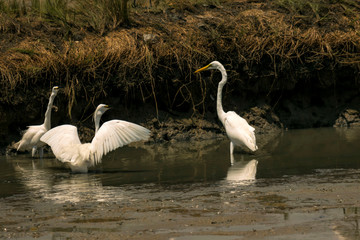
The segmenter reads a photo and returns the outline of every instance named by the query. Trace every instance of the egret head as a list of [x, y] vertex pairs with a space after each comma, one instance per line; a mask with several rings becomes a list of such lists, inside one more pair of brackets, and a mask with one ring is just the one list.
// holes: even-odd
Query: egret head
[[58, 86], [54, 86], [52, 89], [52, 93], [57, 94], [59, 90], [59, 87]]
[[100, 118], [106, 111], [110, 109], [108, 105], [104, 104], [99, 104], [94, 113], [94, 117], [93, 115], [94, 120], [96, 119], [100, 119]]
[[109, 110], [109, 106], [105, 104], [99, 104], [95, 111], [93, 115], [93, 117], [95, 124], [95, 133], [97, 132], [99, 128], [99, 124], [101, 116], [108, 110]]
[[219, 70], [223, 72], [225, 72], [225, 68], [224, 67], [221, 63], [217, 61], [214, 61], [204, 67], [201, 68], [195, 71], [195, 73], [196, 73], [206, 70], [215, 69]]
[[101, 115], [105, 113], [106, 111], [110, 109], [108, 105], [104, 104], [99, 104], [95, 111], [95, 114], [97, 114]]

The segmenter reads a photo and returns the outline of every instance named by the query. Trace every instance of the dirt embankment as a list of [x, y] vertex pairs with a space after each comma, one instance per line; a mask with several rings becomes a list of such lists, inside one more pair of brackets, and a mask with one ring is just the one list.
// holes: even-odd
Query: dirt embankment
[[272, 131], [283, 128], [297, 128], [331, 126], [360, 126], [359, 70], [360, 53], [360, 5], [355, 1], [339, 1], [335, 3], [329, 0], [307, 1], [268, 1], [238, 0], [234, 1], [203, 1], [192, 3], [185, 1], [158, 1], [159, 5], [146, 9], [139, 7], [130, 9], [132, 24], [128, 26], [105, 27], [100, 31], [92, 25], [81, 25], [74, 21], [53, 18], [49, 21], [32, 15], [13, 16], [5, 13], [0, 13], [0, 70], [1, 74], [0, 105], [0, 145], [4, 146], [20, 138], [20, 131], [29, 125], [42, 123], [51, 86], [58, 85], [64, 88], [54, 100], [60, 111], [53, 113], [52, 125], [70, 123], [81, 126], [81, 130], [87, 130], [82, 138], [87, 139], [91, 136], [92, 121], [90, 116], [98, 103], [106, 103], [114, 107], [112, 111], [104, 115], [104, 120], [116, 118], [132, 121], [149, 127], [153, 132], [153, 141], [168, 141], [220, 137], [224, 136], [220, 123], [217, 119], [215, 102], [218, 81], [221, 77], [218, 72], [192, 73], [215, 59], [223, 63], [228, 72], [229, 81], [224, 89], [223, 98], [224, 111], [234, 110], [255, 126], [257, 133]]

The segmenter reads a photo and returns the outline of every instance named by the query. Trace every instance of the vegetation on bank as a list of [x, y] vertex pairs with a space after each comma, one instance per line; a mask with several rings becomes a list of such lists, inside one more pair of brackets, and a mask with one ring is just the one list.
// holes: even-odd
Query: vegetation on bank
[[[223, 63], [227, 69], [232, 87], [226, 90], [237, 92], [244, 90], [270, 97], [279, 90], [291, 89], [300, 82], [306, 83], [310, 80], [319, 85], [328, 86], [337, 81], [357, 81], [360, 67], [360, 4], [355, 0], [270, 0], [266, 1], [242, 0], [164, 0], [152, 1], [152, 6], [146, 1], [128, 1], [129, 22], [123, 20], [122, 1], [89, 0], [0, 0], [0, 102], [4, 104], [19, 104], [26, 101], [26, 97], [20, 98], [18, 94], [30, 86], [48, 89], [55, 84], [63, 86], [67, 97], [69, 116], [74, 105], [80, 98], [90, 102], [109, 96], [123, 96], [124, 102], [152, 102], [156, 109], [185, 110], [203, 114], [208, 91], [215, 92], [216, 84], [198, 80], [202, 77], [192, 74], [194, 70], [216, 59]], [[323, 77], [342, 73], [351, 75], [351, 80], [338, 77]]]

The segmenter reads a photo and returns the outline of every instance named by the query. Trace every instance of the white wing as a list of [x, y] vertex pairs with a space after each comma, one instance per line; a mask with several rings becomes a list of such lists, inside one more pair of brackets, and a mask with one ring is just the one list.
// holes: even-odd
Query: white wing
[[91, 143], [92, 163], [94, 165], [101, 162], [102, 156], [115, 149], [136, 141], [145, 140], [149, 138], [151, 131], [139, 125], [125, 121], [119, 120], [112, 120], [104, 123], [99, 129]]
[[233, 111], [230, 111], [226, 113], [226, 117], [225, 121], [226, 119], [230, 125], [234, 128], [241, 128], [248, 131], [253, 132], [255, 131], [255, 128], [254, 128], [248, 124], [248, 123], [244, 118], [240, 117], [237, 113]]
[[77, 131], [77, 127], [70, 125], [62, 125], [51, 129], [44, 134], [40, 139], [43, 143], [44, 142], [50, 146], [56, 158], [63, 162], [70, 162], [75, 154], [77, 154], [78, 149], [81, 144]]
[[21, 140], [19, 142], [19, 146], [18, 144], [17, 150], [30, 149], [34, 146], [38, 146], [45, 145], [38, 142], [40, 141], [40, 137], [46, 132], [44, 125], [34, 125], [32, 126], [28, 126], [28, 129], [24, 131], [24, 133]]
[[257, 150], [255, 132], [254, 134], [255, 129], [247, 123], [247, 121], [239, 116], [239, 115], [232, 111], [230, 111], [226, 113], [226, 114], [224, 123], [227, 134], [231, 140], [232, 141], [237, 145], [243, 144], [245, 145], [253, 151]]

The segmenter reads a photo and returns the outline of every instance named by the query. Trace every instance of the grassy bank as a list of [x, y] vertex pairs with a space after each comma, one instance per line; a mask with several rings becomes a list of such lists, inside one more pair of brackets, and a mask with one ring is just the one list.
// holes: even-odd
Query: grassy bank
[[202, 75], [193, 75], [194, 70], [216, 59], [223, 63], [228, 70], [229, 86], [224, 90], [231, 94], [242, 94], [254, 99], [260, 96], [275, 105], [280, 92], [291, 90], [300, 85], [307, 86], [312, 85], [320, 87], [337, 86], [343, 84], [358, 86], [360, 55], [360, 4], [354, 0], [274, 0], [264, 1], [242, 0], [197, 0], [173, 1], [165, 0], [153, 1], [150, 9], [147, 1], [137, 1], [136, 7], [129, 2], [130, 25], [121, 23], [117, 1], [82, 0], [66, 1], [56, 0], [10, 1], [0, 0], [0, 74], [1, 78], [0, 101], [3, 106], [19, 106], [30, 101], [33, 93], [44, 97], [54, 84], [63, 86], [66, 97], [68, 117], [72, 115], [73, 106], [80, 101], [95, 103], [110, 96], [118, 96], [123, 103], [140, 104], [147, 103], [153, 105], [155, 110], [182, 111], [204, 114], [211, 95], [215, 96], [217, 81], [210, 82]]

